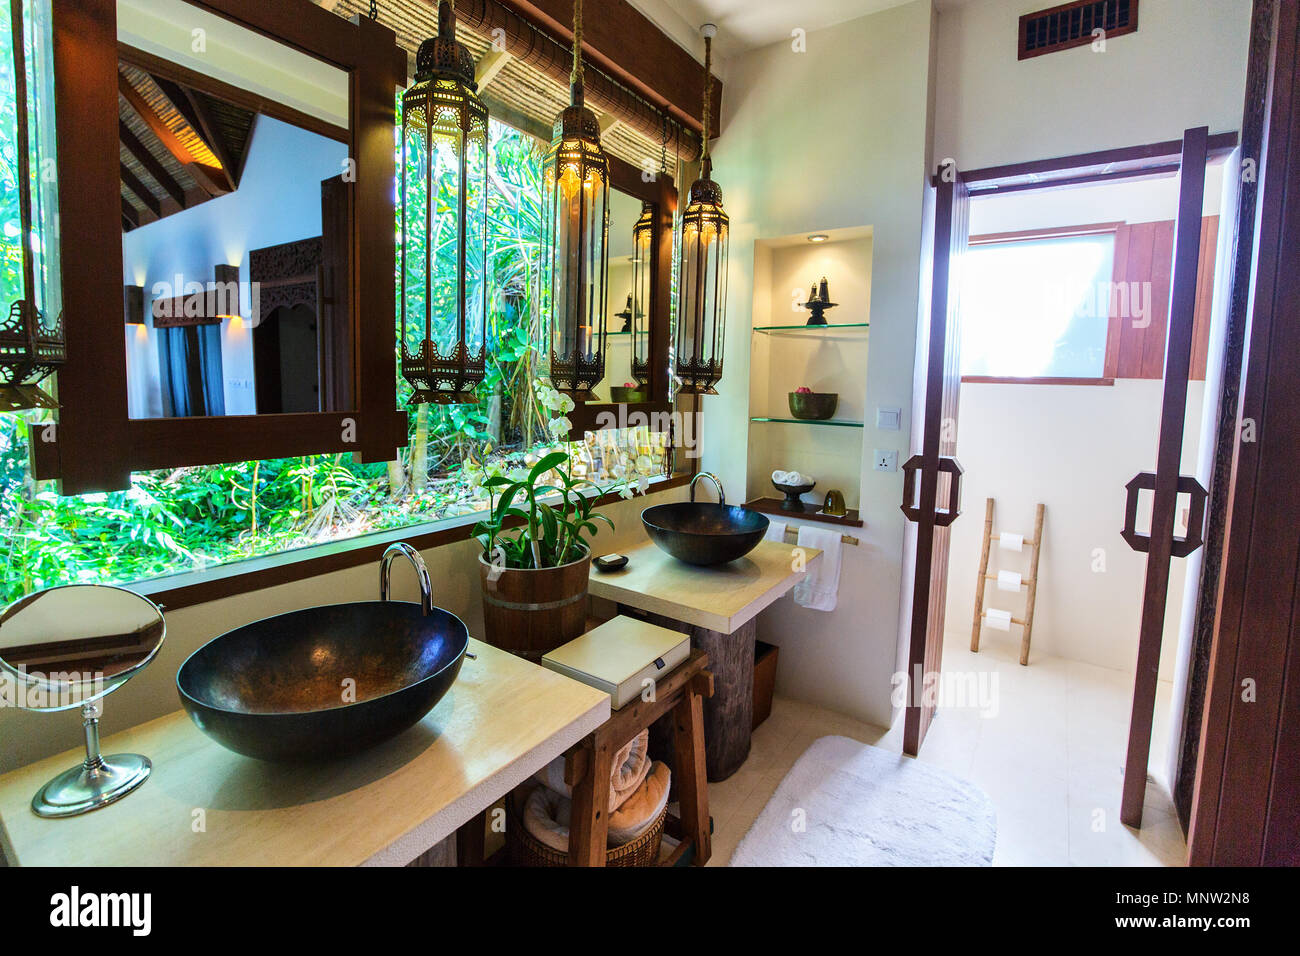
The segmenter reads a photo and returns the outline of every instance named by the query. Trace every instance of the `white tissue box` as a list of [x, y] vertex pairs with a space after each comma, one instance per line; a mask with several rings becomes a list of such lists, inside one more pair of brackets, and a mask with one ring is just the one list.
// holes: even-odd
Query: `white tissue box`
[[647, 680], [659, 681], [689, 656], [690, 636], [626, 616], [618, 616], [544, 656], [541, 663], [547, 668], [610, 694], [612, 708], [618, 710], [641, 694]]

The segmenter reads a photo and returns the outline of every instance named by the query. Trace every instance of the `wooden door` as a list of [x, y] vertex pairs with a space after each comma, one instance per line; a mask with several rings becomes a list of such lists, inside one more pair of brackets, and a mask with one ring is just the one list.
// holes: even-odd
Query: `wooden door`
[[[1155, 473], [1142, 473], [1129, 482], [1123, 536], [1132, 548], [1148, 553], [1137, 662], [1120, 818], [1128, 826], [1140, 827], [1144, 803], [1162, 635], [1164, 629], [1172, 557], [1185, 557], [1201, 546], [1206, 492], [1194, 478], [1180, 474], [1188, 385], [1192, 361], [1205, 180], [1209, 133], [1206, 127], [1185, 132], [1181, 159], [1178, 215], [1175, 227], [1172, 278], [1163, 378], [1163, 394]], [[1149, 535], [1136, 532], [1138, 496], [1144, 489], [1154, 493]], [[1190, 496], [1191, 506], [1186, 539], [1174, 537], [1180, 493]]]
[[917, 529], [908, 657], [908, 693], [904, 729], [904, 753], [916, 756], [935, 713], [935, 703], [926, 697], [927, 677], [940, 672], [948, 569], [950, 526], [959, 514], [961, 469], [955, 458], [960, 380], [960, 325], [958, 309], [959, 266], [968, 240], [969, 193], [960, 172], [953, 165], [941, 166], [926, 195], [926, 229], [922, 268], [929, 285], [923, 285], [918, 344], [922, 356], [924, 380], [921, 451], [904, 465], [903, 512]]

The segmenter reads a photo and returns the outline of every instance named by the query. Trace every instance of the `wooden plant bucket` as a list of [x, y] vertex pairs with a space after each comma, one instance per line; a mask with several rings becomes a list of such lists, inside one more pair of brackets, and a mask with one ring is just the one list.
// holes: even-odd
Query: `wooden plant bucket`
[[548, 652], [577, 638], [586, 631], [588, 586], [591, 556], [588, 550], [582, 558], [556, 568], [532, 569], [495, 569], [481, 554], [479, 560], [486, 638], [489, 644], [537, 663]]

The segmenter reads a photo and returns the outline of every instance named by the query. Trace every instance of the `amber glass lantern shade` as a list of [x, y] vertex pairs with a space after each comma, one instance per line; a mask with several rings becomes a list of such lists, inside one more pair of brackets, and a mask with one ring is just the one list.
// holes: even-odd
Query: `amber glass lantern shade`
[[631, 314], [632, 349], [631, 372], [639, 387], [643, 390], [651, 386], [650, 336], [653, 278], [653, 265], [654, 205], [643, 201], [642, 211], [633, 229], [632, 285], [630, 310]]
[[582, 400], [593, 400], [592, 388], [604, 378], [606, 337], [606, 299], [608, 256], [608, 159], [600, 144], [598, 123], [594, 113], [582, 104], [581, 85], [574, 86], [574, 103], [563, 111], [555, 124], [553, 139], [543, 168], [544, 228], [541, 306], [543, 316], [550, 315], [551, 382], [555, 388]]
[[439, 5], [439, 37], [422, 42], [417, 57], [416, 82], [402, 95], [401, 164], [401, 372], [414, 389], [412, 404], [469, 404], [477, 401], [474, 391], [485, 375], [487, 306], [488, 112], [476, 92], [473, 57], [465, 46], [455, 41], [455, 17], [447, 0]]
[[0, 411], [58, 407], [56, 400], [38, 386], [65, 363], [66, 353], [62, 309], [58, 225], [58, 197], [55, 177], [42, 174], [55, 162], [55, 135], [52, 55], [53, 47], [49, 4], [9, 0], [0, 16], [0, 27], [12, 37], [9, 60], [0, 65], [12, 83], [16, 102], [13, 126], [4, 131], [14, 145], [18, 218], [17, 249], [5, 251], [0, 285]]
[[691, 394], [716, 394], [715, 387], [722, 377], [725, 322], [729, 219], [723, 207], [721, 189], [710, 177], [710, 165], [706, 159], [703, 176], [692, 185], [686, 210], [683, 215], [679, 270], [680, 288], [675, 370], [680, 392]]

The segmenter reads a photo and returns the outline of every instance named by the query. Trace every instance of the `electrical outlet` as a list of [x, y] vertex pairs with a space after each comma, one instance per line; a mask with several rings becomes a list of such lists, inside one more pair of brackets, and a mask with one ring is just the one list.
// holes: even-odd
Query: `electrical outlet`
[[898, 452], [895, 450], [885, 450], [875, 449], [873, 452], [873, 469], [880, 472], [896, 472], [898, 467]]

